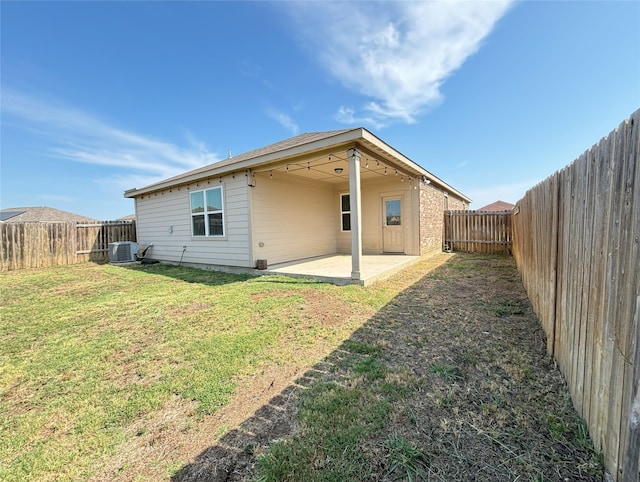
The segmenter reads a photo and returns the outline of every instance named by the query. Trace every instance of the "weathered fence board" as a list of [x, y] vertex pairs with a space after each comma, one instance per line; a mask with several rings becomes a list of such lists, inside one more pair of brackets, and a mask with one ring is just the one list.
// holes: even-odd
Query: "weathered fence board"
[[528, 191], [513, 211], [513, 253], [529, 297], [547, 335], [547, 351], [554, 356], [567, 381], [576, 409], [585, 420], [596, 448], [604, 453], [605, 465], [615, 481], [627, 482], [640, 480], [640, 397], [638, 386], [640, 371], [640, 328], [639, 324], [640, 294], [640, 109], [607, 137], [566, 167]]
[[92, 224], [77, 224], [72, 222], [60, 223], [40, 223], [36, 222], [22, 223], [0, 223], [1, 250], [0, 255], [0, 270], [8, 270], [38, 268], [89, 261], [102, 262], [108, 261], [108, 247], [109, 243], [120, 241], [136, 241], [136, 230], [135, 221], [108, 221]]
[[445, 248], [452, 251], [482, 253], [510, 253], [512, 240], [511, 217], [511, 211], [485, 211], [462, 210], [458, 211], [445, 211], [444, 215], [445, 237]]

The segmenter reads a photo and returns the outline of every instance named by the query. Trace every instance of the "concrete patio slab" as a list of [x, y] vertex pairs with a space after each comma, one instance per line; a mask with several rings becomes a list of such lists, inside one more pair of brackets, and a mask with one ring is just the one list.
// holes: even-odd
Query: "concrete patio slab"
[[269, 266], [266, 270], [262, 270], [258, 274], [275, 274], [301, 278], [306, 278], [338, 285], [357, 284], [365, 286], [386, 278], [420, 260], [420, 256], [390, 255], [364, 255], [361, 259], [361, 280], [355, 280], [351, 279], [351, 255], [331, 255], [321, 257], [311, 258]]

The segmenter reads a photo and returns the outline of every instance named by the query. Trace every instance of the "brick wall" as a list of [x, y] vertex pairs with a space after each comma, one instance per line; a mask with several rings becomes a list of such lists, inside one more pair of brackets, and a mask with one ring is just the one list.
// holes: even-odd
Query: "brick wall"
[[436, 187], [431, 184], [425, 185], [420, 182], [420, 254], [423, 255], [438, 252], [442, 250], [443, 242], [443, 228], [445, 205], [445, 198], [446, 196], [446, 209], [453, 210], [458, 210], [467, 209], [466, 203], [462, 200], [450, 194], [445, 196], [445, 192]]

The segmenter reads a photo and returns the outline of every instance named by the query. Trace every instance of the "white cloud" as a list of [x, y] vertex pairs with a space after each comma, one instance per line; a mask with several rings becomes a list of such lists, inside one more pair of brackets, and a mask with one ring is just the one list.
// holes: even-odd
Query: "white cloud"
[[350, 124], [351, 123], [355, 123], [355, 111], [351, 108], [341, 106], [335, 116], [337, 121]]
[[120, 129], [107, 124], [85, 112], [62, 104], [56, 101], [47, 100], [9, 89], [3, 89], [2, 96], [3, 122], [7, 122], [33, 132], [49, 144], [47, 154], [53, 157], [75, 162], [112, 167], [118, 174], [120, 182], [131, 181], [127, 188], [142, 187], [132, 181], [144, 179], [150, 183], [208, 164], [218, 161], [217, 156], [209, 152], [204, 144], [187, 131], [186, 140], [187, 148]]
[[[442, 101], [440, 89], [445, 80], [481, 47], [482, 42], [512, 3], [508, 0], [487, 1], [369, 2], [299, 2], [288, 4], [300, 32], [309, 47], [334, 77], [356, 92], [371, 99], [363, 108], [365, 115], [353, 113], [352, 120], [372, 118], [380, 124], [389, 121], [415, 122], [416, 115]], [[346, 121], [350, 117], [338, 114]]]
[[294, 135], [299, 132], [299, 128], [296, 122], [288, 115], [282, 112], [272, 109], [268, 109], [267, 113], [271, 118], [275, 120]]
[[353, 108], [341, 106], [338, 110], [334, 117], [336, 121], [346, 124], [357, 124], [359, 125], [370, 124], [379, 129], [385, 126], [378, 118], [371, 116], [364, 115], [362, 116], [358, 116]]

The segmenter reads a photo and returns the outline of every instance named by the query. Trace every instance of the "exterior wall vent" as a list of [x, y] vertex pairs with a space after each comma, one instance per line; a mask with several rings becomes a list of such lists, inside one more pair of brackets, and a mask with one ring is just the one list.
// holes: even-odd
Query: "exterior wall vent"
[[137, 247], [137, 243], [133, 242], [115, 242], [109, 244], [109, 263], [121, 263], [132, 262], [136, 261]]

